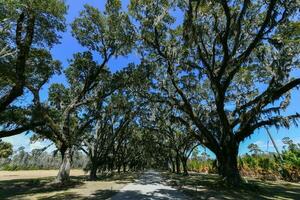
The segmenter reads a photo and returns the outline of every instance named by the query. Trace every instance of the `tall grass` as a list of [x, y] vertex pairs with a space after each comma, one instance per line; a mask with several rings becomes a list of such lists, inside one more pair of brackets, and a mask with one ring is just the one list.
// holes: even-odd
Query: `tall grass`
[[[285, 142], [287, 145], [281, 153], [282, 160], [274, 153], [261, 153], [246, 154], [239, 157], [238, 162], [239, 169], [242, 176], [254, 177], [266, 180], [272, 180], [283, 179], [283, 180], [296, 182], [300, 181], [300, 144], [295, 144], [290, 140]], [[197, 172], [206, 173], [217, 173], [217, 164], [215, 160], [207, 159], [209, 160], [197, 159], [193, 158], [188, 161], [189, 170]]]

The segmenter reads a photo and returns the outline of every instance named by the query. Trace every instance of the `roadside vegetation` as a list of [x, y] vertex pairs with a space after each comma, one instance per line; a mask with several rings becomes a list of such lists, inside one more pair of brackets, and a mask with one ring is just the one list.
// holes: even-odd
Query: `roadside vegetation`
[[106, 174], [102, 176], [96, 181], [88, 181], [88, 176], [81, 170], [71, 170], [71, 178], [69, 183], [64, 185], [53, 185], [52, 183], [57, 173], [57, 170], [44, 170], [32, 171], [29, 170], [25, 171], [21, 171], [8, 173], [0, 172], [0, 199], [7, 200], [13, 199], [32, 200], [38, 199], [41, 200], [56, 200], [65, 199], [69, 200], [74, 199], [107, 199], [114, 195], [125, 185], [131, 182], [138, 177], [139, 173]]
[[[238, 165], [241, 175], [245, 177], [250, 177], [257, 178], [263, 180], [267, 180], [271, 181], [282, 180], [293, 182], [300, 182], [300, 144], [296, 144], [288, 138], [282, 138], [285, 144], [283, 151], [282, 151], [280, 156], [272, 151], [272, 153], [264, 153], [259, 149], [258, 145], [254, 144], [249, 145], [249, 153], [238, 157]], [[216, 161], [208, 158], [207, 156], [203, 157], [203, 155], [198, 157], [192, 157], [188, 162], [188, 166], [189, 170], [196, 172], [205, 173], [217, 173], [216, 165]]]
[[192, 199], [243, 199], [247, 200], [258, 199], [271, 199], [275, 200], [279, 199], [282, 200], [286, 199], [293, 200], [298, 199], [300, 192], [300, 183], [293, 183], [282, 181], [263, 181], [247, 177], [243, 177], [247, 182], [247, 184], [241, 185], [238, 187], [231, 187], [227, 185], [222, 182], [221, 178], [215, 174], [190, 173], [189, 177], [181, 174], [165, 173], [164, 176], [166, 183], [182, 191]]

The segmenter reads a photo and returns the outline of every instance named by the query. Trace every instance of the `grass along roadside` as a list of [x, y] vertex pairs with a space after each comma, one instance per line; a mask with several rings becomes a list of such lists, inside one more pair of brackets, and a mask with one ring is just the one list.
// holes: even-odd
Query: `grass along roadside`
[[177, 188], [181, 190], [192, 199], [252, 199], [299, 199], [300, 195], [300, 183], [292, 183], [281, 181], [272, 182], [268, 181], [262, 181], [250, 178], [246, 178], [248, 183], [244, 184], [239, 188], [229, 188], [220, 183], [220, 179], [217, 175], [209, 174], [192, 173], [188, 176], [179, 175], [167, 172], [163, 173], [162, 174], [165, 180], [168, 184]]
[[[0, 171], [0, 181], [4, 180], [23, 179], [30, 179], [39, 178], [52, 177], [56, 177], [58, 170], [19, 170], [15, 171]], [[77, 169], [72, 169], [70, 173], [71, 176], [85, 176], [86, 174], [83, 170]]]
[[[134, 181], [139, 175], [139, 173], [125, 173], [102, 176], [100, 176], [98, 181], [88, 181], [86, 176], [83, 172], [77, 171], [71, 172], [71, 182], [67, 185], [62, 186], [50, 184], [54, 178], [52, 170], [49, 173], [48, 170], [39, 171], [16, 171], [15, 176], [11, 172], [10, 176], [5, 176], [4, 172], [0, 172], [0, 199], [3, 200], [39, 200], [80, 199], [78, 200], [87, 199], [107, 199], [115, 194], [123, 187], [127, 184]], [[22, 173], [27, 173], [27, 175], [22, 178]], [[78, 176], [74, 176], [75, 173]]]

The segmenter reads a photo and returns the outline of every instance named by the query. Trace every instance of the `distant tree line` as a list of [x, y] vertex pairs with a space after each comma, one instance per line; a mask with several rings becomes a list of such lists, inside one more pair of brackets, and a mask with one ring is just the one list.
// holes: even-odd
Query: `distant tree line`
[[[34, 149], [30, 152], [25, 151], [25, 147], [20, 147], [19, 149], [14, 152], [8, 157], [4, 157], [0, 158], [0, 170], [25, 170], [54, 169], [58, 169], [60, 165], [61, 157], [61, 155], [55, 152], [50, 153], [46, 151], [39, 149]], [[73, 156], [72, 168], [78, 169], [82, 169], [86, 166], [88, 158], [81, 152], [76, 152]]]

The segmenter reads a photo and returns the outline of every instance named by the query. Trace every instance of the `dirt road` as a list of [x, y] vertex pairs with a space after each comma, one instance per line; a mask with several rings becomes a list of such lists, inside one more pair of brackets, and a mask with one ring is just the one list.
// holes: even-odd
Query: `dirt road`
[[125, 187], [121, 189], [119, 193], [112, 197], [111, 200], [148, 200], [146, 199], [153, 200], [177, 200], [188, 200], [188, 198], [182, 193], [174, 188], [171, 187], [164, 184], [159, 172], [153, 171], [147, 171], [136, 181], [125, 186]]

